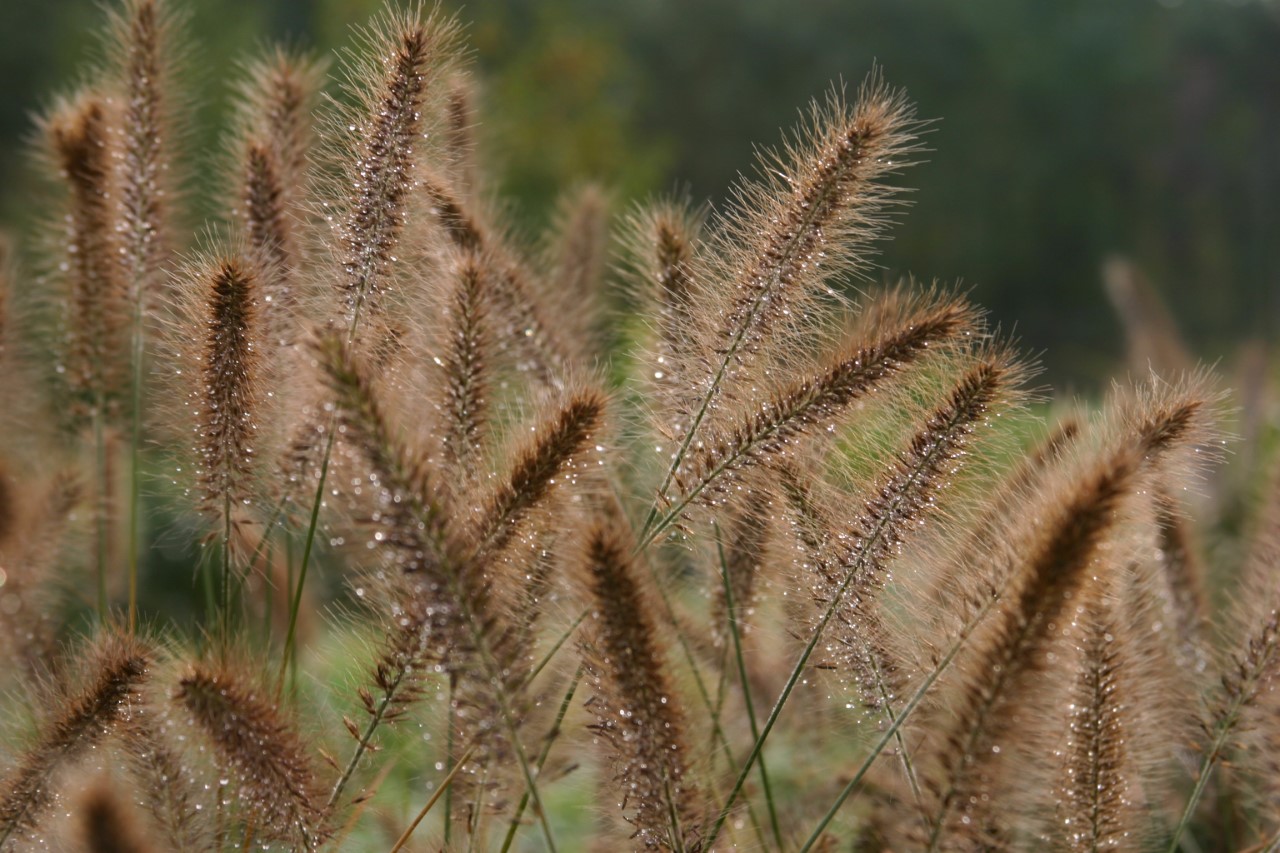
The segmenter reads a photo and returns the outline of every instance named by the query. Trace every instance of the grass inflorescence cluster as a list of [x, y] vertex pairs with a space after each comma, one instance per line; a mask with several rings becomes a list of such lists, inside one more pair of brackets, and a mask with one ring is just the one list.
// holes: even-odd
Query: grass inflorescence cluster
[[[475, 140], [477, 93], [458, 24], [425, 6], [385, 12], [358, 37], [331, 84], [325, 64], [294, 49], [271, 49], [241, 66], [226, 138], [207, 145], [186, 132], [183, 19], [174, 0], [121, 0], [101, 60], [39, 119], [35, 149], [50, 186], [46, 217], [25, 253], [6, 245], [0, 380], [6, 397], [0, 476], [0, 639], [6, 734], [0, 754], [0, 850], [951, 850], [1277, 850], [1274, 677], [1280, 666], [1280, 505], [1273, 490], [1231, 547], [1205, 551], [1194, 518], [1221, 489], [1224, 397], [1202, 370], [1120, 381], [1098, 405], [1047, 403], [1032, 361], [954, 286], [847, 287], [873, 268], [875, 246], [904, 207], [900, 177], [920, 151], [921, 120], [876, 69], [857, 90], [835, 87], [716, 213], [673, 196], [614, 215], [608, 192], [590, 184], [567, 190], [541, 240], [525, 240], [506, 224]], [[192, 229], [186, 175], [218, 162], [217, 220]], [[158, 579], [148, 556], [189, 539], [187, 571]], [[190, 590], [190, 618], [157, 605], [157, 586]]]

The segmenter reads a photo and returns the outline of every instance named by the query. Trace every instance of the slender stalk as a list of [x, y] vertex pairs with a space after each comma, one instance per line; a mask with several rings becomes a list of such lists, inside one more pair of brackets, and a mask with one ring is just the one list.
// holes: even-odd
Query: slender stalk
[[[214, 625], [218, 617], [218, 595], [215, 582], [214, 570], [209, 564], [212, 559], [207, 550], [202, 554], [198, 570], [204, 598], [206, 625]], [[201, 645], [209, 639], [207, 631], [201, 633]]]
[[[716, 542], [720, 565], [720, 574], [725, 596], [728, 627], [731, 635], [736, 665], [746, 707], [753, 740], [759, 738], [759, 730], [735, 613], [736, 606], [730, 581], [728, 575], [728, 565], [718, 524], [716, 528]], [[764, 792], [773, 836], [779, 850], [785, 850], [772, 789], [764, 758], [762, 754], [758, 760], [762, 787]]]
[[1172, 835], [1168, 849], [1169, 853], [1175, 853], [1179, 848], [1182, 837], [1188, 827], [1216, 766], [1221, 759], [1226, 747], [1227, 742], [1233, 731], [1246, 702], [1243, 693], [1228, 708], [1216, 728], [1214, 737], [1200, 764], [1195, 784]]
[[[537, 812], [545, 841], [550, 853], [556, 853], [557, 849], [547, 814], [540, 797], [534, 775], [520, 739], [514, 711], [511, 707], [505, 690], [500, 685], [502, 671], [490, 649], [487, 635], [471, 610], [470, 602], [456, 588], [453, 595], [462, 611], [463, 621], [471, 635], [470, 640], [480, 655], [488, 676], [498, 686], [495, 692], [502, 720], [525, 782], [526, 789]], [[456, 579], [450, 578], [451, 585], [456, 585]]]
[[[869, 647], [864, 643], [864, 651], [870, 663], [870, 667], [885, 715], [891, 725], [896, 722], [896, 716], [892, 706], [892, 697], [884, 680], [884, 675], [880, 662]], [[927, 818], [923, 813], [923, 800], [916, 772], [902, 733], [898, 731], [895, 736], [900, 757], [917, 806], [922, 810], [922, 819], [927, 823]]]
[[671, 824], [671, 833], [670, 840], [675, 853], [685, 853], [685, 846], [683, 840], [683, 833], [677, 809], [676, 810], [674, 793], [671, 788], [669, 777], [664, 777], [664, 798], [667, 805], [668, 817]]
[[402, 849], [418, 826], [426, 816], [442, 794], [451, 789], [451, 783], [457, 774], [476, 749], [473, 744], [452, 768], [441, 783], [440, 787], [434, 792], [422, 809], [401, 835], [391, 849], [390, 853], [397, 853]]
[[1001, 597], [1003, 587], [985, 602], [964, 625], [945, 655], [920, 685], [894, 721], [877, 742], [802, 847], [799, 853], [806, 853], [813, 848], [826, 828], [847, 799], [859, 785], [873, 764], [915, 710], [936, 681], [943, 675], [969, 637]]
[[324, 809], [325, 814], [332, 812], [357, 768], [362, 757], [369, 747], [374, 733], [383, 720], [395, 697], [395, 691], [407, 675], [407, 670], [401, 670], [383, 693], [381, 700], [376, 707], [358, 741], [354, 752], [332, 788]]
[[[705, 843], [705, 849], [711, 849], [754, 764], [760, 757], [765, 743], [818, 644], [828, 624], [833, 618], [847, 591], [864, 565], [871, 547], [886, 531], [886, 527], [896, 508], [912, 490], [912, 484], [922, 471], [929, 467], [935, 454], [942, 452], [945, 442], [939, 442], [924, 454], [912, 474], [909, 482], [900, 489], [862, 545], [862, 554], [849, 568], [814, 629], [811, 637], [793, 668], [782, 690], [762, 728]], [[901, 715], [897, 724], [890, 727], [890, 731], [896, 732], [903, 718]]]
[[[561, 730], [561, 726], [584, 674], [584, 669], [579, 666], [563, 698], [552, 726], [544, 738], [543, 747], [536, 761], [536, 769], [540, 775], [553, 745]], [[527, 791], [523, 794], [510, 823], [500, 853], [508, 853], [517, 833], [521, 819], [529, 801], [529, 795]]]
[[555, 656], [563, 645], [572, 635], [580, 625], [590, 614], [590, 609], [581, 611], [568, 628], [557, 640], [551, 648], [531, 671], [521, 686], [520, 690], [526, 689]]
[[[453, 762], [453, 754], [455, 734], [454, 717], [454, 706], [456, 701], [457, 683], [457, 677], [456, 672], [449, 672], [449, 691], [447, 711], [446, 758], [450, 778], [454, 775], [473, 750], [468, 748], [467, 755], [454, 766]], [[451, 828], [452, 791], [445, 792], [443, 837], [445, 849], [449, 848], [451, 837]]]
[[297, 582], [294, 588], [290, 605], [289, 620], [277, 683], [277, 697], [282, 691], [287, 672], [294, 660], [293, 655], [295, 643], [298, 614], [300, 609], [311, 555], [313, 548], [335, 436], [335, 415], [330, 415], [327, 441], [303, 546], [298, 572]]

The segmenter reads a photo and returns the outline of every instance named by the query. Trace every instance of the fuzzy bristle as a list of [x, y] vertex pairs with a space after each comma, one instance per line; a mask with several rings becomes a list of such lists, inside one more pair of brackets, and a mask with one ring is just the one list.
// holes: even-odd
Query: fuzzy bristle
[[1118, 646], [1120, 631], [1108, 611], [1109, 605], [1097, 600], [1084, 616], [1080, 664], [1075, 687], [1075, 700], [1063, 751], [1066, 761], [1059, 812], [1069, 849], [1084, 852], [1131, 849], [1139, 830], [1142, 816], [1131, 781], [1135, 770], [1129, 750], [1135, 735], [1128, 730], [1135, 722], [1124, 682], [1129, 676]]
[[445, 106], [446, 114], [445, 130], [447, 150], [454, 182], [464, 194], [474, 193], [476, 189], [476, 146], [474, 135], [477, 120], [476, 116], [474, 82], [460, 74], [451, 79]]
[[[1133, 488], [1142, 460], [1132, 447], [1126, 447], [1095, 465], [1093, 470], [1081, 477], [1037, 535], [1011, 601], [996, 615], [997, 623], [973, 654], [973, 680], [966, 686], [940, 755], [941, 779], [937, 784], [937, 810], [932, 820], [931, 849], [936, 849], [939, 841], [960, 827], [986, 827], [988, 816], [978, 806], [988, 800], [980, 794], [985, 783], [986, 757], [998, 706], [1019, 689], [1028, 672], [1034, 672], [1073, 595], [1086, 583], [1093, 556], [1115, 523], [1121, 503]], [[953, 811], [964, 815], [956, 821]]]
[[547, 294], [555, 298], [552, 306], [569, 339], [580, 342], [579, 351], [595, 354], [602, 336], [601, 324], [604, 298], [604, 281], [610, 243], [610, 198], [602, 188], [593, 184], [587, 184], [561, 197], [553, 220]]
[[257, 278], [238, 258], [228, 257], [216, 261], [203, 277], [204, 299], [204, 334], [201, 364], [201, 385], [196, 407], [201, 493], [204, 508], [219, 518], [231, 507], [250, 500], [249, 479], [255, 455], [259, 392], [256, 386], [261, 344]]
[[677, 850], [695, 849], [701, 834], [704, 804], [690, 772], [690, 755], [681, 706], [665, 671], [666, 663], [652, 615], [627, 546], [611, 528], [598, 527], [589, 534], [584, 557], [585, 581], [592, 600], [591, 632], [582, 643], [585, 665], [596, 694], [587, 704], [595, 719], [592, 728], [608, 746], [622, 809], [635, 828], [637, 843], [646, 848]]
[[723, 545], [724, 559], [721, 568], [725, 576], [714, 585], [712, 620], [713, 639], [718, 647], [728, 647], [732, 618], [737, 631], [745, 633], [751, 625], [747, 616], [752, 610], [758, 593], [759, 574], [764, 567], [764, 552], [770, 529], [770, 507], [766, 492], [755, 492], [735, 516], [725, 532]]
[[287, 191], [296, 190], [305, 173], [307, 153], [311, 143], [313, 112], [323, 80], [325, 63], [286, 49], [277, 48], [247, 66], [239, 93], [238, 120], [244, 127], [245, 136], [257, 136], [278, 160]]
[[[734, 281], [732, 302], [722, 324], [721, 340], [729, 341], [746, 334], [748, 347], [755, 345], [773, 323], [809, 296], [805, 292], [830, 271], [859, 267], [867, 262], [856, 254], [876, 238], [882, 212], [894, 192], [881, 181], [901, 167], [912, 146], [913, 113], [909, 105], [874, 73], [860, 88], [856, 104], [851, 110], [835, 92], [824, 109], [815, 108], [811, 137], [780, 159], [781, 177], [764, 188], [746, 187], [742, 192], [744, 217], [730, 226], [751, 248], [751, 262], [743, 267]], [[787, 188], [778, 199], [775, 190]]]
[[1158, 559], [1164, 584], [1163, 588], [1176, 625], [1175, 640], [1181, 662], [1197, 670], [1203, 669], [1205, 662], [1202, 647], [1209, 611], [1207, 569], [1194, 536], [1191, 520], [1187, 518], [1168, 488], [1157, 487], [1152, 494], [1158, 538]]
[[152, 660], [150, 651], [135, 640], [108, 631], [92, 644], [82, 683], [64, 685], [57, 693], [56, 704], [43, 721], [35, 744], [23, 753], [17, 765], [0, 784], [0, 849], [17, 833], [36, 826], [54, 799], [53, 783], [58, 772], [93, 748], [127, 716], [138, 690], [147, 677]]
[[122, 92], [119, 148], [115, 151], [117, 196], [121, 260], [129, 295], [135, 303], [145, 298], [148, 285], [161, 266], [164, 252], [171, 238], [167, 231], [172, 180], [170, 165], [173, 126], [171, 86], [174, 19], [172, 11], [164, 0], [127, 0], [121, 13], [113, 22]]
[[[362, 700], [371, 719], [358, 739], [357, 758], [372, 745], [370, 740], [380, 724], [396, 719], [418, 694], [420, 681], [429, 666], [454, 674], [459, 680], [452, 709], [460, 735], [477, 747], [471, 760], [475, 766], [509, 756], [517, 693], [525, 678], [524, 650], [512, 645], [518, 633], [498, 607], [492, 566], [475, 555], [474, 540], [461, 540], [450, 527], [449, 495], [434, 489], [425, 456], [401, 442], [389, 421], [375, 385], [359, 357], [339, 338], [327, 337], [315, 345], [320, 364], [335, 398], [339, 426], [345, 441], [354, 447], [370, 468], [369, 481], [376, 486], [375, 541], [380, 551], [390, 551], [398, 573], [382, 583], [391, 612], [386, 643], [374, 673], [378, 694], [362, 693]], [[333, 809], [356, 764], [352, 763], [329, 798], [328, 809]], [[506, 727], [494, 726], [495, 718], [506, 721]]]
[[6, 659], [31, 671], [42, 671], [56, 646], [54, 616], [58, 604], [52, 599], [50, 582], [66, 544], [66, 533], [71, 515], [83, 499], [83, 485], [77, 473], [69, 469], [57, 472], [34, 502], [35, 506], [21, 516], [21, 528], [14, 530], [8, 540], [0, 543], [0, 558], [3, 562], [4, 581], [0, 585], [0, 650]]
[[510, 472], [488, 499], [478, 522], [476, 552], [490, 558], [504, 549], [515, 535], [521, 522], [566, 480], [573, 481], [575, 460], [600, 431], [606, 408], [606, 397], [593, 389], [587, 388], [569, 394], [548, 413], [531, 436], [515, 453]]
[[240, 88], [234, 147], [238, 161], [234, 196], [237, 218], [242, 222], [247, 251], [261, 269], [267, 314], [274, 338], [285, 344], [294, 340], [299, 284], [296, 279], [304, 248], [296, 225], [307, 175], [307, 154], [313, 138], [312, 114], [320, 87], [322, 64], [279, 48], [248, 66]]
[[220, 762], [233, 773], [243, 807], [255, 817], [259, 834], [266, 838], [291, 839], [310, 851], [317, 841], [317, 778], [312, 762], [294, 727], [261, 689], [249, 683], [243, 675], [228, 668], [200, 664], [192, 665], [179, 681], [176, 699], [210, 741]]
[[489, 360], [492, 345], [489, 319], [491, 294], [485, 263], [469, 252], [458, 259], [452, 276], [453, 286], [449, 308], [448, 348], [443, 360], [443, 405], [444, 426], [440, 441], [442, 455], [447, 469], [456, 477], [463, 479], [470, 477], [482, 455], [489, 404]]
[[867, 247], [877, 238], [895, 192], [883, 180], [904, 165], [913, 147], [914, 113], [902, 96], [886, 87], [877, 70], [861, 86], [854, 107], [849, 107], [840, 91], [834, 91], [823, 106], [813, 105], [811, 123], [782, 154], [762, 158], [762, 180], [745, 184], [736, 191], [735, 211], [722, 222], [708, 256], [715, 259], [717, 286], [712, 290], [709, 281], [700, 288], [701, 350], [719, 354], [705, 364], [689, 364], [688, 380], [702, 390], [708, 403], [718, 397], [723, 384], [764, 351], [778, 348], [777, 330], [791, 324], [794, 317], [806, 316], [824, 294], [823, 281], [832, 276], [865, 268]]
[[692, 357], [693, 306], [695, 277], [695, 250], [701, 227], [701, 216], [690, 210], [686, 203], [671, 201], [657, 204], [633, 217], [626, 225], [628, 251], [635, 270], [637, 297], [648, 307], [654, 326], [646, 355], [650, 369], [646, 378], [657, 393], [654, 415], [659, 432], [677, 434], [690, 414], [693, 390], [687, 386], [686, 370]]
[[113, 188], [108, 105], [90, 94], [57, 112], [48, 122], [48, 134], [61, 171], [70, 188], [70, 205], [67, 221], [66, 246], [67, 261], [66, 376], [79, 408], [114, 407], [123, 393], [126, 380], [119, 368], [127, 355], [128, 294], [120, 275], [112, 205]]
[[456, 26], [431, 14], [424, 19], [418, 11], [392, 17], [368, 37], [377, 63], [353, 72], [352, 95], [358, 106], [333, 124], [334, 143], [340, 150], [344, 180], [332, 188], [337, 197], [328, 204], [340, 212], [335, 221], [340, 279], [348, 323], [355, 323], [368, 306], [376, 310], [395, 279], [393, 272], [410, 209], [411, 193], [421, 158], [425, 99], [453, 58]]
[[316, 342], [315, 349], [324, 378], [335, 396], [336, 410], [344, 439], [359, 451], [371, 468], [371, 479], [379, 489], [377, 523], [385, 533], [377, 538], [397, 550], [397, 562], [401, 571], [414, 572], [431, 569], [443, 562], [446, 532], [444, 514], [439, 505], [440, 494], [432, 483], [424, 454], [404, 444], [397, 434], [367, 366], [362, 358], [338, 336], [327, 336]]
[[[938, 758], [940, 771], [933, 788], [936, 798], [930, 850], [996, 830], [989, 796], [996, 779], [991, 764], [998, 763], [995, 720], [1019, 713], [1016, 704], [1029, 691], [1028, 680], [1056, 658], [1050, 650], [1076, 595], [1101, 582], [1096, 577], [1115, 567], [1104, 562], [1094, 567], [1106, 541], [1124, 521], [1124, 504], [1151, 476], [1206, 428], [1204, 399], [1189, 392], [1152, 396], [1137, 394], [1137, 405], [1121, 413], [1122, 432], [1112, 440], [1116, 443], [1096, 457], [1082, 473], [1064, 481], [1036, 526], [1016, 551], [1026, 555], [1012, 581], [1014, 588], [976, 648], [970, 650], [971, 668]], [[1017, 738], [1021, 732], [1014, 728], [999, 736], [1005, 739]]]
[[137, 782], [143, 804], [158, 837], [170, 850], [198, 850], [206, 841], [205, 816], [199, 804], [192, 769], [184, 760], [184, 756], [170, 743], [162, 719], [152, 709], [134, 708], [129, 721], [120, 727], [119, 740], [126, 757], [126, 765]]
[[[284, 200], [286, 184], [279, 157], [268, 144], [255, 140], [246, 145], [241, 203], [247, 242], [255, 256], [262, 259], [262, 264], [278, 275], [287, 276], [297, 262], [297, 251], [289, 227], [289, 214]], [[287, 289], [278, 287], [280, 300], [286, 301], [288, 297]], [[278, 294], [273, 293], [273, 303]]]
[[947, 302], [925, 311], [870, 343], [848, 348], [834, 358], [819, 375], [778, 388], [758, 410], [741, 415], [731, 426], [708, 438], [683, 466], [676, 479], [684, 503], [710, 500], [738, 470], [782, 453], [789, 444], [830, 420], [839, 418], [853, 402], [868, 393], [930, 350], [971, 329], [972, 313], [963, 303]]
[[1003, 402], [1006, 407], [1020, 379], [1021, 370], [1004, 352], [987, 353], [961, 377], [942, 404], [929, 414], [890, 469], [873, 485], [862, 509], [845, 529], [828, 532], [828, 546], [814, 556], [814, 570], [807, 583], [821, 612], [833, 606], [835, 618], [832, 634], [840, 651], [839, 668], [855, 678], [869, 707], [881, 707], [892, 698], [894, 660], [882, 637], [884, 630], [875, 602], [889, 577], [890, 563], [906, 539], [936, 507], [937, 496], [951, 484], [962, 465], [975, 431]]
[[545, 297], [526, 264], [522, 263], [490, 225], [483, 220], [442, 176], [426, 176], [422, 181], [422, 189], [430, 201], [434, 215], [450, 242], [463, 253], [476, 253], [485, 260], [492, 276], [495, 318], [501, 321], [496, 340], [513, 351], [518, 369], [533, 376], [544, 387], [562, 387], [564, 374], [574, 363], [580, 363], [579, 348], [572, 345], [548, 311]]

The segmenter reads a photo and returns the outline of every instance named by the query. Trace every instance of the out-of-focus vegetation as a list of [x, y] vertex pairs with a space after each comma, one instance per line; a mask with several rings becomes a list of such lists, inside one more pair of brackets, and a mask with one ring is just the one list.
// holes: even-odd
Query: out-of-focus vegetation
[[[859, 80], [875, 60], [919, 102], [921, 115], [939, 119], [927, 163], [909, 174], [920, 199], [881, 256], [887, 275], [961, 277], [983, 303], [1044, 357], [1056, 384], [1092, 384], [1121, 356], [1118, 328], [1100, 288], [1099, 264], [1112, 251], [1130, 255], [1163, 291], [1201, 359], [1232, 361], [1236, 343], [1247, 337], [1275, 338], [1280, 312], [1280, 6], [1274, 2], [1116, 0], [1112, 2], [812, 0], [801, 7], [780, 0], [652, 0], [627, 5], [606, 0], [508, 0], [475, 4], [462, 11], [486, 82], [482, 139], [502, 157], [493, 164], [519, 219], [534, 223], [546, 214], [552, 189], [589, 177], [614, 186], [623, 203], [677, 187], [715, 202], [757, 143], [773, 144], [795, 118], [794, 105], [821, 93], [831, 78]], [[1, 220], [12, 224], [29, 205], [21, 142], [40, 94], [65, 87], [87, 40], [85, 21], [95, 20], [93, 0], [4, 0], [0, 5], [0, 144]], [[259, 45], [262, 32], [330, 51], [381, 4], [372, 0], [189, 0], [203, 52], [189, 63], [196, 104], [215, 102], [226, 81], [206, 73]], [[206, 113], [206, 133], [219, 119]]]

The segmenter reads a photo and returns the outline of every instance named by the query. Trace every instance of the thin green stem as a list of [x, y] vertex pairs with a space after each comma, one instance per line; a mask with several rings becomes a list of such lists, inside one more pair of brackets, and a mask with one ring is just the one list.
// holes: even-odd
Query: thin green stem
[[375, 708], [363, 732], [350, 759], [332, 788], [324, 810], [326, 814], [332, 813], [340, 799], [344, 789], [349, 782], [358, 766], [361, 759], [369, 747], [374, 733], [385, 717], [387, 711], [394, 699], [397, 691], [407, 674], [406, 670], [402, 668], [395, 678], [384, 690], [381, 699]]
[[474, 853], [479, 835], [478, 831], [488, 773], [488, 768], [486, 764], [481, 773], [480, 783], [476, 785], [475, 796], [471, 809], [466, 827], [468, 835], [467, 853]]
[[[863, 649], [871, 668], [884, 713], [891, 725], [896, 723], [896, 716], [892, 706], [893, 697], [888, 688], [880, 662], [869, 647], [864, 642]], [[921, 816], [928, 828], [927, 817], [924, 813], [924, 803], [915, 769], [900, 729], [895, 735], [897, 746], [902, 762], [917, 808], [921, 809]]]
[[[218, 599], [215, 582], [214, 571], [210, 564], [211, 558], [206, 549], [201, 556], [197, 570], [203, 591], [205, 611], [205, 626], [214, 626], [218, 617], [217, 603]], [[206, 640], [211, 639], [209, 635], [210, 631], [199, 632]]]
[[287, 671], [293, 659], [297, 622], [320, 514], [331, 456], [335, 438], [334, 418], [330, 417], [327, 441], [303, 547], [298, 574], [297, 581], [292, 592], [292, 599], [290, 604], [289, 621], [284, 646], [281, 666], [277, 682], [277, 696], [281, 694]]
[[1195, 785], [1172, 835], [1168, 849], [1169, 853], [1176, 853], [1183, 835], [1188, 827], [1216, 766], [1220, 760], [1228, 739], [1238, 720], [1247, 694], [1241, 692], [1228, 708], [1218, 724], [1214, 738], [1199, 767]]
[[800, 850], [804, 853], [812, 849], [844, 803], [859, 785], [877, 758], [894, 738], [934, 684], [949, 667], [963, 645], [1001, 597], [1003, 588], [990, 597], [962, 628], [947, 652], [921, 684], [890, 726], [882, 735], [853, 776], [845, 786]]
[[[457, 686], [457, 673], [450, 670], [449, 677], [449, 684], [448, 705], [446, 711], [446, 764], [451, 778], [465, 760], [460, 760], [457, 766], [453, 765], [453, 754], [455, 734], [454, 716]], [[449, 848], [451, 842], [452, 818], [452, 791], [445, 793], [443, 825], [443, 837], [445, 850]], [[468, 749], [468, 757], [472, 750]]]
[[531, 671], [521, 686], [521, 690], [525, 690], [550, 662], [589, 614], [590, 610], [583, 610], [574, 620]]
[[668, 818], [670, 822], [671, 846], [675, 853], [685, 853], [685, 849], [680, 819], [675, 804], [675, 797], [670, 785], [670, 780], [664, 772], [663, 782], [664, 796], [668, 811]]
[[[578, 687], [584, 675], [584, 669], [580, 664], [568, 689], [563, 697], [552, 726], [544, 737], [543, 747], [536, 761], [536, 769], [540, 774], [547, 760], [552, 747], [560, 733], [562, 724]], [[518, 831], [522, 817], [529, 801], [529, 793], [525, 791], [509, 824], [500, 853], [508, 853]]]
[[944, 451], [945, 442], [937, 442], [918, 462], [908, 478], [882, 513], [874, 527], [862, 542], [857, 558], [851, 562], [839, 586], [832, 595], [808, 642], [792, 670], [731, 790], [728, 800], [719, 815], [705, 846], [710, 850], [754, 764], [760, 757], [765, 743], [826, 629], [842, 602], [849, 587], [865, 567], [872, 549], [878, 547], [905, 496], [912, 492], [919, 477], [932, 466], [936, 455]]
[[[466, 752], [459, 761], [451, 768], [439, 787], [433, 794], [415, 818], [404, 831], [389, 853], [398, 853], [404, 846], [417, 828], [443, 793], [447, 798], [455, 776], [470, 757], [475, 748], [473, 744]], [[448, 845], [446, 836], [446, 849]]]
[[[735, 602], [731, 583], [728, 574], [728, 564], [718, 524], [715, 526], [716, 543], [720, 564], [720, 572], [726, 603], [728, 628], [731, 635], [737, 670], [753, 739], [758, 739], [760, 734], [738, 628]], [[774, 839], [780, 851], [785, 849], [772, 790], [763, 753], [758, 760], [761, 780]]]

